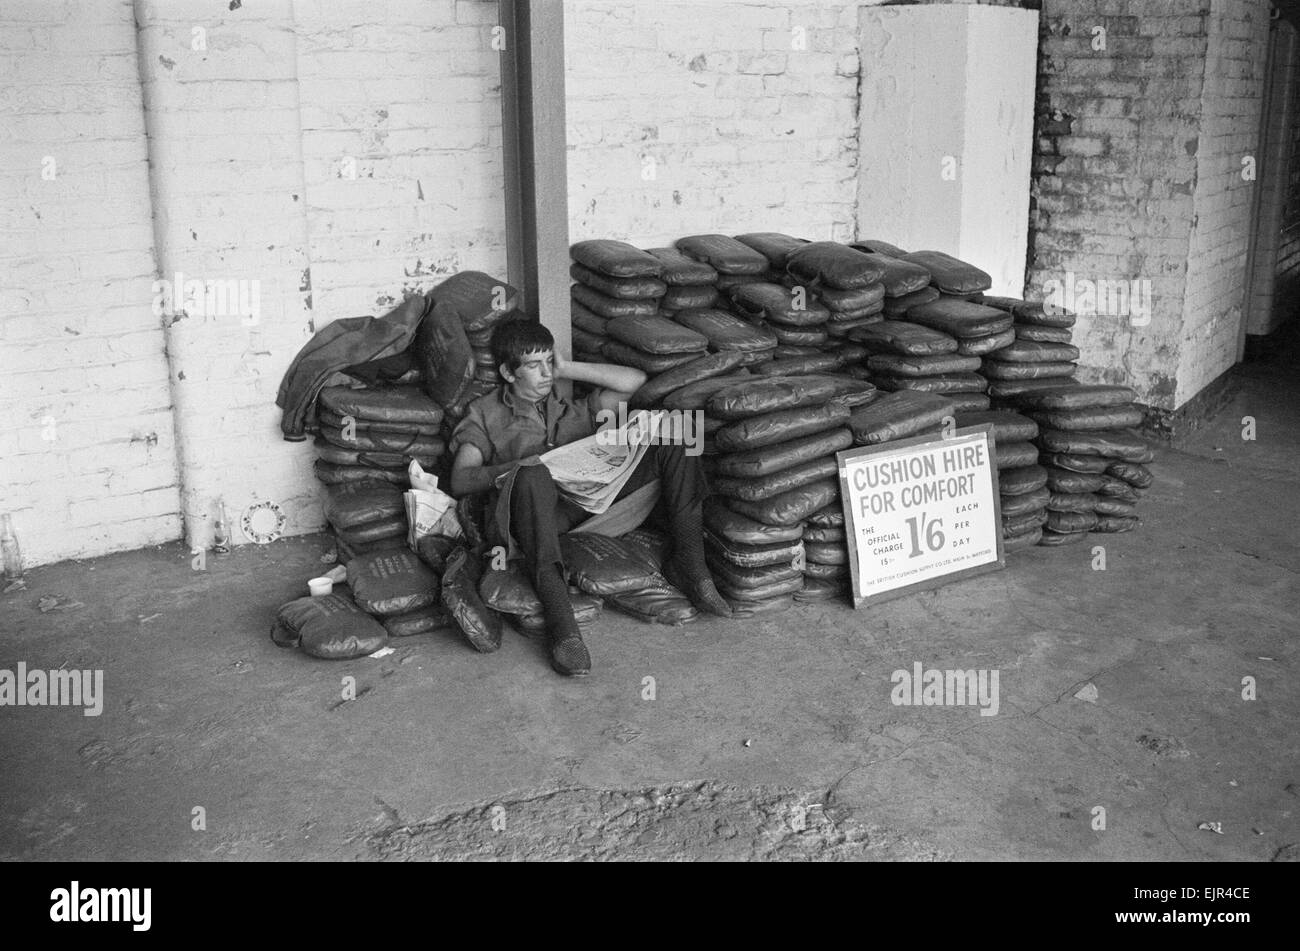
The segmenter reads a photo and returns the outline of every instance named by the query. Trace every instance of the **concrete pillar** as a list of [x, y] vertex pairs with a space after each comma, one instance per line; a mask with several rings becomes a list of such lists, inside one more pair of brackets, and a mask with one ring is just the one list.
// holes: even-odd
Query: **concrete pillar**
[[[186, 0], [135, 0], [159, 278], [155, 302], [165, 330], [182, 482], [181, 500], [187, 544], [206, 548], [212, 543], [218, 500], [224, 500], [233, 544], [249, 541], [239, 528], [240, 516], [256, 503], [273, 502], [286, 515], [285, 534], [314, 530], [320, 526], [320, 511], [311, 474], [312, 446], [282, 442], [275, 396], [286, 365], [313, 331], [292, 2], [284, 0], [239, 6]], [[258, 521], [269, 526], [268, 509], [261, 510]]]
[[1252, 265], [1243, 334], [1268, 335], [1280, 325], [1287, 315], [1283, 309], [1274, 307], [1275, 278], [1290, 172], [1290, 165], [1293, 146], [1298, 51], [1297, 30], [1287, 22], [1278, 24], [1272, 41], [1275, 45], [1271, 61], [1271, 75], [1264, 80], [1273, 87], [1266, 97], [1268, 113], [1265, 117], [1263, 150], [1258, 162], [1259, 173], [1258, 194], [1256, 198], [1255, 245], [1249, 259]]
[[948, 252], [989, 272], [994, 294], [1019, 296], [1024, 289], [1033, 131], [1038, 12], [1024, 9], [961, 4], [936, 4], [919, 6], [864, 7], [859, 13], [862, 80], [859, 133], [858, 236], [884, 239], [908, 250], [931, 249]]

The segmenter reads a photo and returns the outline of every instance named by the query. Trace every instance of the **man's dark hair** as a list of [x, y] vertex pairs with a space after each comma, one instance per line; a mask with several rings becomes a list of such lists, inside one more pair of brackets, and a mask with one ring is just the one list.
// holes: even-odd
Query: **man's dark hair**
[[499, 325], [492, 337], [491, 346], [495, 366], [499, 369], [502, 364], [506, 365], [511, 372], [516, 372], [526, 355], [554, 349], [554, 338], [550, 331], [539, 322], [534, 320], [510, 320]]

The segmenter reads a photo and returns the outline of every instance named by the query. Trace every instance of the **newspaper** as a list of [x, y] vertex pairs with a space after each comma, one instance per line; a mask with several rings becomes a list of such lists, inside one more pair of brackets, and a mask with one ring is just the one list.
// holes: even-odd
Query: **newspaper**
[[417, 551], [419, 539], [427, 535], [443, 535], [454, 538], [462, 534], [456, 514], [454, 499], [439, 489], [436, 477], [426, 474], [417, 461], [412, 460], [407, 470], [412, 489], [404, 493], [403, 499], [408, 523], [408, 546]]
[[550, 451], [540, 456], [542, 463], [546, 465], [559, 491], [589, 513], [600, 514], [608, 510], [615, 498], [630, 478], [651, 444], [656, 441], [666, 414], [662, 410], [648, 411], [643, 410], [629, 415], [625, 426], [606, 428], [593, 435]]

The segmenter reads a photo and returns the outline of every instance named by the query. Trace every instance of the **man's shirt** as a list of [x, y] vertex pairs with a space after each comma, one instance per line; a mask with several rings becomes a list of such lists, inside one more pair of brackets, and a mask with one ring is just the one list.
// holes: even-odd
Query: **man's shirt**
[[474, 401], [452, 435], [450, 449], [453, 455], [465, 444], [476, 446], [482, 455], [484, 465], [498, 465], [540, 454], [594, 434], [596, 409], [591, 403], [592, 396], [570, 401], [560, 399], [553, 389], [543, 402], [535, 403], [517, 399], [504, 383], [494, 391]]

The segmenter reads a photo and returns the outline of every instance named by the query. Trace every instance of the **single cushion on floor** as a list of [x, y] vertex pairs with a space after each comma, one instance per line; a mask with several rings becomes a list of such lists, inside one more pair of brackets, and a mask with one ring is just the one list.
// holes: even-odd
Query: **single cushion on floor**
[[584, 532], [566, 534], [560, 537], [561, 550], [570, 581], [586, 593], [605, 596], [641, 589], [663, 581], [660, 564], [655, 561], [646, 548], [632, 541]]
[[698, 611], [684, 594], [664, 580], [660, 579], [642, 588], [609, 595], [606, 603], [621, 611], [646, 622], [673, 625], [689, 623], [697, 619]]
[[326, 659], [350, 659], [370, 654], [386, 645], [389, 637], [383, 626], [359, 607], [349, 595], [337, 591], [321, 597], [303, 597], [287, 603], [279, 609], [271, 634], [272, 639], [278, 646], [297, 646], [311, 656]]
[[481, 653], [493, 652], [499, 648], [503, 631], [501, 617], [484, 604], [478, 592], [481, 570], [479, 559], [464, 546], [455, 549], [446, 561], [441, 583], [442, 602], [472, 646]]

